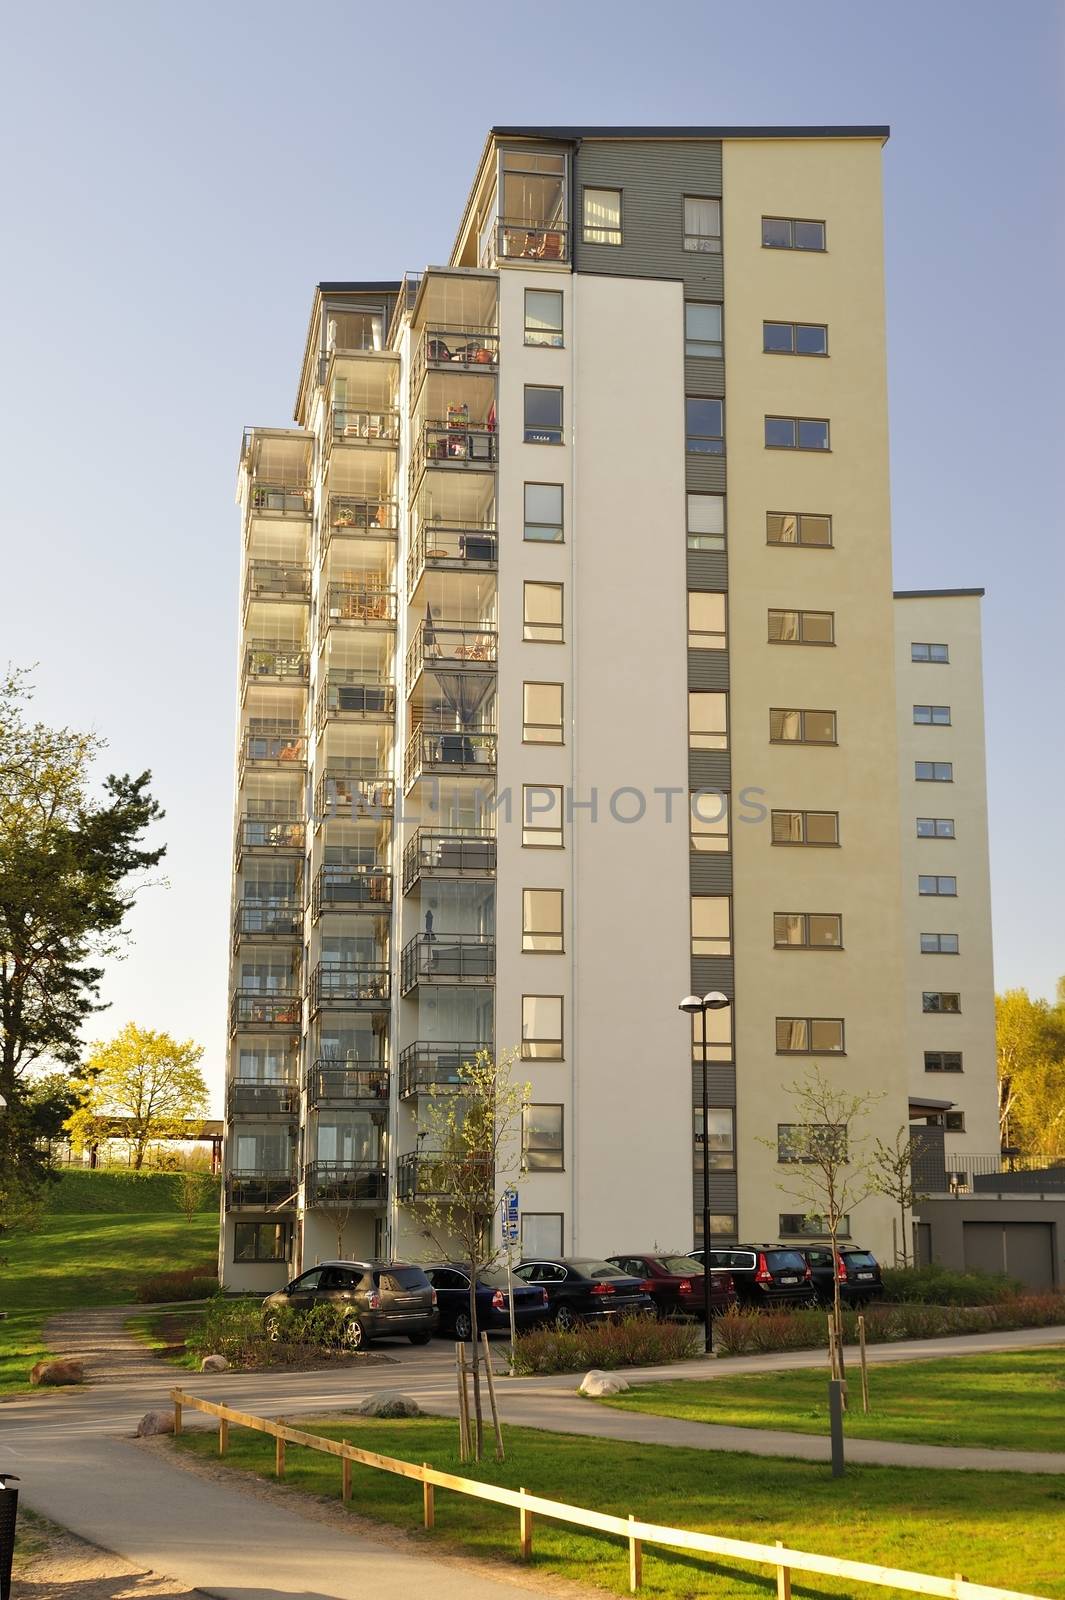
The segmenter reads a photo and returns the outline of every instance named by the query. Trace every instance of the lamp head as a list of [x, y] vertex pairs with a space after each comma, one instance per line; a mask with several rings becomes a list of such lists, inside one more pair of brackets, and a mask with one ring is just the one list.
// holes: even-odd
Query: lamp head
[[678, 1009], [690, 1015], [700, 1014], [704, 1009], [704, 1001], [698, 997], [690, 994], [679, 1003]]
[[720, 991], [711, 991], [704, 996], [701, 1003], [706, 1009], [713, 1010], [726, 1009], [731, 1003], [730, 998]]

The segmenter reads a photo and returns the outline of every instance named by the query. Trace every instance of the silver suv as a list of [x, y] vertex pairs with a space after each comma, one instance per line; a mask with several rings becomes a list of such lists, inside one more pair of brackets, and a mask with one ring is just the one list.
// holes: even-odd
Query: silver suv
[[282, 1319], [275, 1314], [280, 1307], [305, 1310], [324, 1303], [343, 1308], [343, 1340], [349, 1349], [359, 1349], [378, 1337], [407, 1336], [412, 1344], [428, 1344], [439, 1320], [436, 1293], [422, 1269], [409, 1263], [338, 1260], [324, 1262], [302, 1273], [284, 1288], [269, 1295], [263, 1303], [264, 1326], [273, 1339], [282, 1336]]

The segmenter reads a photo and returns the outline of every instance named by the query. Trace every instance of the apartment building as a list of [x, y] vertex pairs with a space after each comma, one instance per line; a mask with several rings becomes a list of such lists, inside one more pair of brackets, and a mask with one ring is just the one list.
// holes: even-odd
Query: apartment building
[[[587, 1254], [700, 1240], [703, 1162], [709, 1163], [714, 1238], [796, 1238], [814, 1227], [789, 1189], [793, 1083], [814, 1060], [843, 1084], [879, 1093], [867, 1132], [888, 1137], [907, 1121], [915, 1078], [907, 878], [897, 770], [895, 627], [890, 551], [880, 166], [886, 128], [496, 128], [489, 135], [447, 263], [397, 282], [320, 283], [315, 293], [292, 430], [249, 429], [238, 479], [245, 551], [222, 1277], [229, 1287], [268, 1287], [343, 1244], [344, 1252], [427, 1254], [416, 1205], [433, 1173], [423, 1107], [478, 1047], [517, 1048], [531, 1091], [522, 1126], [521, 1234], [524, 1251]], [[731, 1004], [709, 1015], [707, 1126], [702, 1126], [702, 1042], [677, 1002], [716, 988]], [[870, 1198], [855, 1225], [865, 1243], [889, 1248], [891, 1205]]]

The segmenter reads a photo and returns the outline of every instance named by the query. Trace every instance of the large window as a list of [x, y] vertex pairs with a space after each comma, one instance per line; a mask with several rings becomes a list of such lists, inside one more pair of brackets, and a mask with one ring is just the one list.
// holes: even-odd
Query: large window
[[727, 696], [724, 692], [690, 691], [689, 696], [689, 748], [699, 750], [724, 750], [728, 748], [727, 722]]
[[724, 453], [723, 414], [723, 401], [719, 399], [688, 397], [686, 401], [686, 449], [688, 454], [706, 454], [719, 455]]
[[776, 1054], [795, 1054], [844, 1053], [844, 1022], [843, 1018], [776, 1017]]
[[529, 848], [562, 848], [564, 843], [563, 834], [563, 790], [561, 786], [522, 784], [522, 846]]
[[735, 1170], [735, 1154], [734, 1109], [730, 1107], [708, 1107], [707, 1124], [704, 1132], [702, 1108], [698, 1107], [693, 1110], [693, 1135], [697, 1169], [701, 1170], [704, 1159], [710, 1170], [731, 1172]]
[[929, 1072], [963, 1072], [963, 1057], [961, 1052], [953, 1051], [924, 1051], [924, 1071]]
[[931, 838], [953, 839], [955, 835], [955, 818], [916, 817], [916, 829], [917, 837], [922, 839]]
[[767, 415], [764, 420], [764, 440], [766, 448], [777, 449], [791, 449], [815, 451], [828, 451], [830, 447], [830, 426], [828, 420], [806, 418], [771, 416]]
[[236, 1221], [234, 1227], [234, 1244], [233, 1259], [235, 1263], [261, 1263], [286, 1261], [288, 1254], [288, 1221]]
[[841, 915], [824, 913], [775, 913], [773, 919], [774, 945], [779, 948], [838, 949], [842, 946]]
[[527, 743], [560, 744], [564, 743], [563, 712], [563, 685], [559, 683], [525, 682], [523, 686], [523, 741]]
[[959, 937], [957, 933], [921, 932], [920, 937], [920, 952], [926, 954], [959, 954]]
[[768, 613], [768, 641], [775, 643], [829, 645], [834, 643], [834, 613], [826, 612], [769, 608]]
[[683, 246], [685, 250], [715, 253], [721, 252], [721, 199], [685, 196], [683, 202]]
[[583, 191], [583, 239], [586, 244], [620, 246], [622, 242], [621, 201], [622, 197], [619, 189], [585, 187]]
[[521, 1251], [525, 1259], [557, 1260], [563, 1255], [563, 1231], [564, 1215], [560, 1213], [536, 1213], [523, 1211], [521, 1215]]
[[693, 956], [725, 956], [731, 953], [731, 932], [730, 901], [727, 896], [692, 896], [691, 901], [691, 952]]
[[[824, 1239], [829, 1237], [828, 1221], [824, 1216], [809, 1214], [788, 1213], [778, 1215], [778, 1232], [781, 1239], [790, 1237]], [[850, 1239], [851, 1233], [850, 1214], [844, 1214], [837, 1219], [836, 1235], [838, 1239]]]
[[957, 896], [957, 877], [952, 875], [932, 875], [920, 874], [918, 878], [919, 894], [923, 896]]
[[949, 762], [925, 761], [917, 760], [915, 764], [915, 780], [925, 782], [953, 782], [953, 764]]
[[529, 443], [559, 445], [563, 442], [563, 392], [561, 387], [526, 385], [524, 389], [524, 441]]
[[932, 991], [924, 991], [922, 995], [922, 1012], [930, 1014], [960, 1014], [961, 1010], [960, 999], [960, 993], [956, 992]]
[[[500, 249], [504, 256], [556, 261], [566, 259], [566, 219], [565, 190], [566, 156], [562, 153], [523, 151], [502, 152], [502, 200], [498, 226]], [[491, 212], [481, 224], [481, 265], [494, 265], [493, 236], [497, 229], [497, 218]]]
[[551, 290], [525, 289], [525, 303], [524, 343], [529, 346], [559, 348], [563, 346], [563, 295], [561, 291]]
[[768, 353], [783, 353], [797, 355], [828, 356], [828, 331], [826, 325], [786, 322], [763, 321], [763, 352]]
[[770, 713], [770, 742], [797, 743], [831, 745], [837, 742], [836, 712], [832, 711], [771, 708]]
[[721, 304], [702, 302], [686, 302], [685, 307], [685, 356], [698, 358], [723, 356], [722, 331], [722, 308]]
[[529, 642], [563, 642], [563, 600], [564, 592], [562, 584], [525, 581], [523, 588], [523, 639]]
[[690, 591], [688, 595], [688, 648], [721, 650], [727, 648], [726, 594], [717, 592]]
[[563, 891], [559, 889], [545, 889], [529, 888], [522, 891], [522, 951], [529, 953], [558, 953], [564, 950], [563, 927]]
[[835, 846], [839, 844], [839, 814], [835, 812], [803, 810], [772, 810], [771, 815], [771, 836], [773, 845], [824, 846]]
[[702, 790], [692, 793], [690, 800], [690, 813], [691, 827], [690, 840], [691, 850], [698, 852], [723, 852], [729, 850], [729, 795], [721, 790]]
[[916, 663], [949, 664], [949, 646], [945, 643], [911, 642], [911, 660]]
[[563, 485], [551, 483], [527, 482], [524, 486], [524, 540], [530, 542], [562, 542], [564, 537], [563, 508]]
[[522, 995], [522, 1028], [521, 1055], [523, 1059], [563, 1060], [563, 997], [555, 995]]
[[824, 221], [792, 218], [762, 216], [762, 246], [768, 248], [824, 251], [826, 247], [826, 233]]
[[951, 722], [951, 714], [950, 707], [946, 705], [936, 705], [914, 704], [912, 709], [914, 725], [923, 725], [949, 726]]
[[725, 521], [725, 499], [723, 495], [704, 493], [687, 493], [687, 545], [690, 550], [724, 551], [726, 542]]
[[527, 1172], [559, 1170], [564, 1169], [564, 1107], [558, 1104], [531, 1104], [524, 1106], [522, 1114], [522, 1137], [524, 1165]]
[[767, 543], [781, 546], [825, 548], [833, 546], [832, 518], [827, 514], [767, 512]]

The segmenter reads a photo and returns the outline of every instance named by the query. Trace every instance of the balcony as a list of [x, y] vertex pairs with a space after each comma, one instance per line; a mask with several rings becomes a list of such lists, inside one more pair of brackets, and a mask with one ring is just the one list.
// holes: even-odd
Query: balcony
[[423, 421], [412, 446], [411, 482], [416, 484], [425, 466], [455, 470], [494, 471], [498, 455], [494, 408], [483, 421], [469, 421], [467, 407], [449, 407], [446, 418]]
[[369, 499], [344, 495], [329, 496], [327, 514], [321, 532], [321, 553], [324, 561], [333, 538], [352, 539], [396, 540], [398, 534], [398, 506], [394, 500]]
[[236, 863], [238, 870], [245, 855], [266, 857], [272, 859], [284, 857], [302, 858], [305, 848], [306, 829], [304, 821], [296, 816], [257, 815], [250, 810], [237, 820]]
[[421, 673], [426, 670], [436, 672], [494, 672], [497, 658], [498, 633], [494, 626], [430, 620], [426, 619], [414, 631], [406, 656], [406, 685], [408, 695], [412, 692]]
[[322, 643], [330, 628], [375, 628], [394, 629], [396, 625], [397, 603], [396, 593], [372, 582], [360, 583], [331, 583], [325, 586], [319, 606], [319, 638]]
[[471, 830], [438, 830], [420, 827], [405, 846], [403, 858], [403, 892], [408, 893], [422, 877], [457, 878], [491, 876], [496, 870], [496, 839], [494, 833]]
[[[451, 1199], [459, 1176], [454, 1159], [444, 1157], [440, 1152], [424, 1151], [400, 1156], [397, 1166], [397, 1195], [401, 1201], [414, 1202], [420, 1199]], [[494, 1181], [495, 1177], [493, 1164], [489, 1158], [482, 1160], [471, 1157], [465, 1164], [467, 1171], [462, 1176], [462, 1197], [465, 1204], [481, 1202], [486, 1215], [495, 1209]]]
[[568, 262], [568, 229], [563, 222], [531, 223], [518, 219], [499, 219], [497, 223], [496, 248], [498, 258], [506, 260], [529, 260], [555, 264]]
[[494, 729], [471, 728], [467, 731], [456, 730], [453, 723], [446, 727], [417, 722], [413, 729], [405, 751], [404, 766], [404, 786], [406, 791], [425, 773], [448, 775], [489, 773], [495, 770], [497, 737]]
[[410, 394], [412, 405], [419, 392], [427, 371], [445, 371], [450, 374], [466, 372], [482, 375], [497, 368], [499, 356], [499, 333], [471, 327], [451, 326], [429, 326], [424, 329], [416, 344], [411, 367]]
[[339, 445], [363, 448], [395, 449], [399, 439], [399, 412], [393, 409], [365, 410], [334, 403], [331, 412], [331, 427], [326, 438], [327, 452], [333, 447]]
[[238, 777], [242, 782], [246, 769], [299, 771], [306, 767], [306, 743], [301, 722], [291, 719], [268, 719], [252, 718], [253, 726], [245, 729], [241, 739], [238, 764]]
[[913, 1170], [915, 1187], [930, 1199], [947, 1195], [964, 1197], [984, 1193], [1007, 1195], [1065, 1193], [1065, 1162], [1050, 1162], [1044, 1158], [1020, 1153], [976, 1154], [946, 1152], [933, 1146], [914, 1153]]
[[310, 568], [306, 564], [257, 558], [249, 562], [244, 585], [243, 602], [245, 613], [252, 601], [308, 603], [310, 596]]
[[320, 735], [329, 720], [341, 722], [391, 722], [395, 715], [395, 686], [378, 675], [355, 669], [336, 669], [329, 672], [318, 694], [315, 711], [315, 730]]
[[473, 1062], [479, 1050], [492, 1048], [488, 1041], [480, 1043], [470, 1042], [420, 1042], [409, 1045], [401, 1053], [399, 1059], [399, 1098], [409, 1099], [418, 1095], [461, 1090], [465, 1083], [460, 1071], [463, 1063]]
[[385, 1066], [373, 1067], [352, 1066], [334, 1059], [319, 1059], [307, 1070], [306, 1081], [309, 1103], [313, 1107], [324, 1105], [339, 1107], [371, 1106], [379, 1109], [389, 1098], [389, 1074]]
[[366, 774], [341, 770], [330, 767], [320, 779], [316, 787], [314, 799], [314, 818], [316, 828], [326, 821], [357, 821], [364, 819], [379, 821], [392, 814], [394, 807], [394, 783], [387, 773]]
[[250, 684], [291, 687], [305, 686], [309, 680], [309, 653], [293, 641], [253, 640], [245, 648], [242, 685], [245, 692]]
[[299, 1114], [299, 1086], [293, 1081], [250, 1079], [231, 1079], [227, 1087], [227, 1114], [230, 1119], [244, 1117], [259, 1119], [276, 1117], [290, 1120]]
[[275, 942], [280, 940], [299, 939], [302, 932], [303, 906], [298, 897], [265, 900], [245, 899], [237, 904], [234, 915], [233, 930], [233, 944], [235, 950], [243, 942]]
[[305, 487], [263, 482], [256, 479], [252, 482], [248, 499], [248, 514], [252, 518], [277, 517], [300, 520], [309, 520], [313, 510], [311, 489]]
[[295, 1207], [299, 1181], [293, 1172], [233, 1171], [228, 1174], [226, 1182], [226, 1204], [228, 1210], [249, 1209], [276, 1211]]
[[301, 996], [295, 992], [266, 992], [258, 990], [237, 989], [232, 996], [231, 1009], [231, 1031], [270, 1029], [277, 1028], [291, 1032], [299, 1029], [302, 1015]]
[[312, 892], [312, 914], [316, 922], [323, 913], [349, 911], [374, 911], [389, 913], [392, 900], [392, 874], [383, 867], [368, 867], [327, 864], [320, 868], [314, 881]]
[[475, 934], [450, 934], [441, 932], [417, 934], [401, 951], [400, 984], [402, 994], [409, 994], [421, 984], [441, 985], [494, 984], [495, 972], [496, 941], [493, 935]]
[[425, 570], [453, 572], [495, 570], [498, 565], [498, 539], [496, 521], [468, 522], [441, 519], [421, 523], [411, 544], [407, 560], [407, 598], [412, 599]]
[[338, 1202], [378, 1207], [385, 1205], [387, 1198], [387, 1174], [384, 1160], [366, 1162], [311, 1162], [305, 1168], [305, 1202], [307, 1206], [334, 1204]]
[[390, 999], [390, 972], [387, 963], [360, 964], [338, 960], [323, 960], [313, 969], [308, 988], [308, 994], [312, 1015], [325, 1007], [351, 1008], [380, 1010], [387, 1009]]

